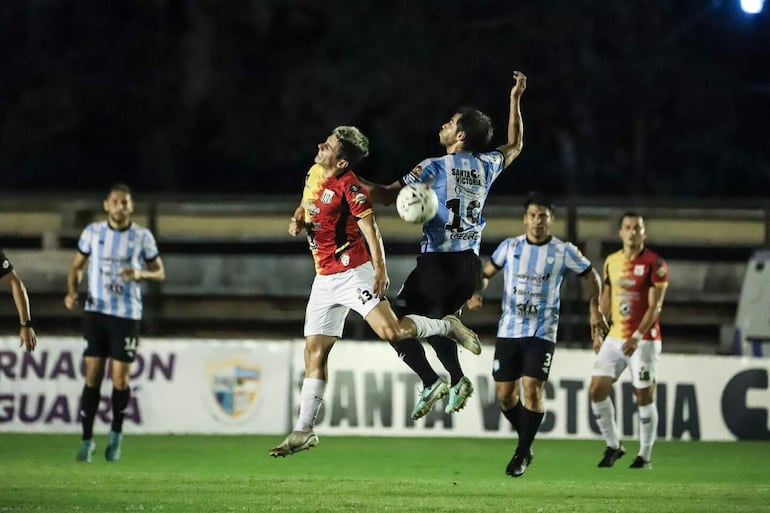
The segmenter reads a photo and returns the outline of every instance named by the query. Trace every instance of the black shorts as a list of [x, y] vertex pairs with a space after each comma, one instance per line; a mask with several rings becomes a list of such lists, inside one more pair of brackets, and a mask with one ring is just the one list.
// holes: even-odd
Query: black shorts
[[139, 345], [139, 335], [140, 321], [95, 313], [86, 312], [84, 319], [84, 337], [86, 341], [86, 345], [83, 355], [91, 357], [110, 357], [114, 360], [126, 362], [133, 362]]
[[425, 253], [418, 256], [416, 268], [410, 273], [399, 292], [392, 308], [399, 318], [407, 314], [415, 314], [438, 318], [457, 312], [478, 288], [480, 277], [481, 261], [472, 249], [462, 252], [440, 253]]
[[542, 381], [547, 381], [552, 363], [555, 346], [554, 342], [534, 337], [524, 338], [496, 338], [492, 375], [496, 382], [512, 382], [523, 376], [528, 376], [536, 378]]

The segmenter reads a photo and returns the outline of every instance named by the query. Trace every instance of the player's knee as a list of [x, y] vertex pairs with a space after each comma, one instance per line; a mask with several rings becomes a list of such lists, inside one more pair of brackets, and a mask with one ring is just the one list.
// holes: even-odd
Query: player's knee
[[95, 369], [87, 369], [85, 379], [85, 385], [92, 388], [99, 387], [101, 384], [104, 376], [104, 372], [97, 368]]
[[535, 385], [531, 385], [529, 386], [525, 386], [524, 393], [524, 403], [529, 410], [534, 411], [544, 411], [543, 391], [543, 387]]
[[654, 403], [654, 394], [651, 389], [647, 388], [648, 389], [637, 389], [636, 392], [637, 406], [645, 406]]
[[608, 392], [606, 391], [604, 386], [600, 383], [592, 382], [589, 388], [589, 396], [592, 402], [599, 402], [604, 400], [608, 396]]
[[502, 395], [498, 394], [497, 398], [499, 406], [503, 411], [507, 411], [514, 407], [515, 403], [514, 399], [511, 395], [505, 394], [507, 395]]
[[396, 327], [387, 326], [381, 328], [377, 330], [377, 334], [380, 339], [384, 341], [395, 342], [404, 338], [403, 336], [400, 336], [401, 330]]

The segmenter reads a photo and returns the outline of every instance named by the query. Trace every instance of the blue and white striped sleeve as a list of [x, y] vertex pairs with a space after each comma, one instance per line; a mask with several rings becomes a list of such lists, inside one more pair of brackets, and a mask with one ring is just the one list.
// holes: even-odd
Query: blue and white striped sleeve
[[491, 263], [497, 267], [501, 269], [504, 267], [507, 260], [506, 256], [509, 248], [511, 244], [512, 239], [509, 238], [502, 241], [493, 253], [491, 259]]
[[91, 252], [91, 242], [94, 235], [94, 230], [95, 224], [92, 223], [86, 226], [82, 232], [79, 239], [77, 247], [78, 251], [84, 255], [89, 256]]
[[159, 256], [159, 251], [155, 240], [153, 235], [149, 230], [145, 230], [142, 239], [142, 249], [145, 261], [149, 261], [153, 260]]
[[574, 244], [568, 242], [564, 244], [565, 252], [565, 266], [571, 271], [579, 275], [581, 275], [588, 271], [592, 267], [591, 263]]
[[434, 178], [437, 172], [434, 160], [429, 158], [422, 161], [411, 171], [399, 180], [402, 185], [406, 185], [418, 183], [423, 183]]

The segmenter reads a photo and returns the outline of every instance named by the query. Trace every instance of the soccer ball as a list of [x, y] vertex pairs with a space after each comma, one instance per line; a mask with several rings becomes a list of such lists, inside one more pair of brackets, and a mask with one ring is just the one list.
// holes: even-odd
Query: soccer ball
[[438, 210], [438, 200], [436, 192], [422, 184], [410, 184], [401, 188], [396, 200], [396, 208], [399, 215], [405, 222], [416, 224], [422, 224], [427, 222], [434, 218]]

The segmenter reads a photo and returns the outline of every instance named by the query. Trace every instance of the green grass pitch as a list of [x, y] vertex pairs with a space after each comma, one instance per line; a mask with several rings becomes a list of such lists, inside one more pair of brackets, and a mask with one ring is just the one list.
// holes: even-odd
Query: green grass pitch
[[628, 470], [638, 445], [630, 441], [626, 446], [628, 453], [611, 469], [595, 468], [604, 447], [600, 441], [564, 440], [535, 440], [535, 461], [522, 478], [507, 477], [504, 472], [515, 440], [454, 438], [385, 438], [321, 436], [319, 447], [286, 458], [272, 459], [266, 454], [283, 436], [143, 436], [126, 434], [122, 460], [116, 463], [104, 462], [105, 435], [98, 436], [94, 463], [86, 464], [73, 461], [80, 441], [77, 435], [0, 434], [0, 513], [9, 512], [301, 512], [416, 512], [497, 512], [645, 512], [654, 513], [677, 512], [770, 512], [770, 442], [659, 442], [655, 449], [652, 470]]

